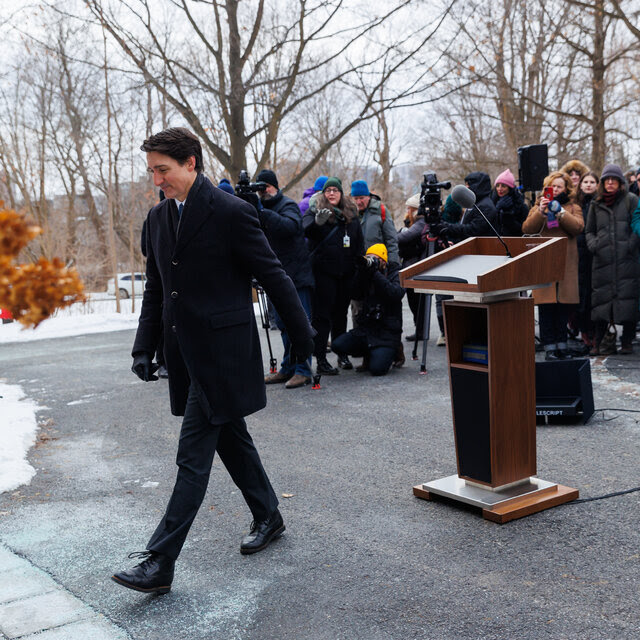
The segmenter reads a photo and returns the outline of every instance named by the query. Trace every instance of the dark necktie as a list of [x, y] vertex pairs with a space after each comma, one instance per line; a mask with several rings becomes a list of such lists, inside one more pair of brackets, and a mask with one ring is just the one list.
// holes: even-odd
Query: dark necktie
[[184, 208], [184, 204], [182, 202], [178, 207], [178, 211], [179, 219], [180, 219]]

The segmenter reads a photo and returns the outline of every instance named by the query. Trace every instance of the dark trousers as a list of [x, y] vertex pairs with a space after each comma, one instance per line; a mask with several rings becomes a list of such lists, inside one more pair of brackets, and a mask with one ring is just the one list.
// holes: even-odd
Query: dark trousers
[[278, 507], [278, 501], [242, 417], [220, 424], [210, 424], [200, 405], [196, 388], [191, 384], [181, 430], [176, 462], [178, 466], [176, 482], [164, 516], [147, 545], [147, 549], [165, 554], [174, 559], [178, 557], [193, 521], [205, 496], [214, 455], [216, 451], [236, 485], [241, 491], [255, 521], [266, 520]]
[[335, 353], [351, 355], [357, 357], [363, 357], [368, 356], [369, 360], [369, 370], [371, 374], [375, 376], [384, 375], [388, 372], [395, 358], [397, 347], [380, 346], [371, 348], [368, 345], [368, 341], [366, 336], [352, 330], [332, 340], [332, 349]]
[[316, 285], [313, 302], [313, 317], [312, 326], [316, 330], [314, 354], [319, 361], [326, 360], [326, 350], [330, 332], [332, 341], [346, 332], [347, 324], [347, 316], [350, 300], [351, 278], [347, 277], [330, 275], [320, 272], [314, 272]]
[[[290, 361], [290, 354], [291, 342], [282, 319], [274, 308], [275, 317], [277, 326], [280, 330], [284, 349], [284, 353], [279, 372], [285, 375], [291, 376], [298, 374], [307, 377], [311, 377], [311, 357], [303, 364], [299, 363], [295, 364]], [[312, 315], [311, 299], [312, 293], [311, 287], [306, 287], [297, 290], [300, 301], [309, 319], [311, 319]]]
[[406, 289], [407, 300], [414, 320], [414, 327], [421, 337], [424, 318], [425, 306], [425, 302], [421, 299], [423, 294], [421, 294], [412, 289]]
[[546, 351], [567, 348], [567, 326], [569, 309], [573, 306], [556, 302], [552, 304], [540, 304], [538, 308], [540, 335], [541, 341]]

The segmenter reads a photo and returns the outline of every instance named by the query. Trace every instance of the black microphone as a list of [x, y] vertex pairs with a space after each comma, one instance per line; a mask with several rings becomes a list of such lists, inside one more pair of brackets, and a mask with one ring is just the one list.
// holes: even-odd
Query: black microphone
[[451, 192], [451, 196], [454, 201], [462, 207], [467, 208], [475, 208], [481, 215], [490, 227], [503, 246], [508, 257], [513, 258], [507, 246], [498, 232], [485, 215], [476, 204], [476, 195], [472, 190], [463, 185], [456, 185]]

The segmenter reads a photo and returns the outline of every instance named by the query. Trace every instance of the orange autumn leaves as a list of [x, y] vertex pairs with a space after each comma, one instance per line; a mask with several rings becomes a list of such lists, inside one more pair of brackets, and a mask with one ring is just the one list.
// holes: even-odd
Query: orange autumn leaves
[[15, 260], [22, 249], [41, 232], [40, 228], [27, 222], [24, 217], [12, 210], [5, 209], [3, 204], [0, 200], [0, 308], [8, 309], [14, 318], [27, 327], [36, 327], [44, 320], [52, 315], [56, 309], [78, 302], [84, 301], [83, 286], [75, 269], [66, 268], [60, 259], [55, 258], [51, 261], [41, 258], [37, 262], [29, 264], [17, 264]]

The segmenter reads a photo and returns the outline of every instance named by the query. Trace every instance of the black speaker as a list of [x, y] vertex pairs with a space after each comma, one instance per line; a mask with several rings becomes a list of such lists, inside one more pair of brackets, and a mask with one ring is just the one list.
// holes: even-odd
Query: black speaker
[[589, 359], [574, 359], [570, 360], [547, 362], [536, 362], [535, 374], [536, 380], [536, 417], [548, 423], [553, 418], [566, 422], [566, 417], [580, 417], [585, 425], [594, 411], [594, 407], [590, 363]]
[[542, 190], [544, 178], [549, 175], [548, 162], [548, 148], [546, 144], [522, 146], [518, 150], [519, 181], [524, 191], [538, 191]]

